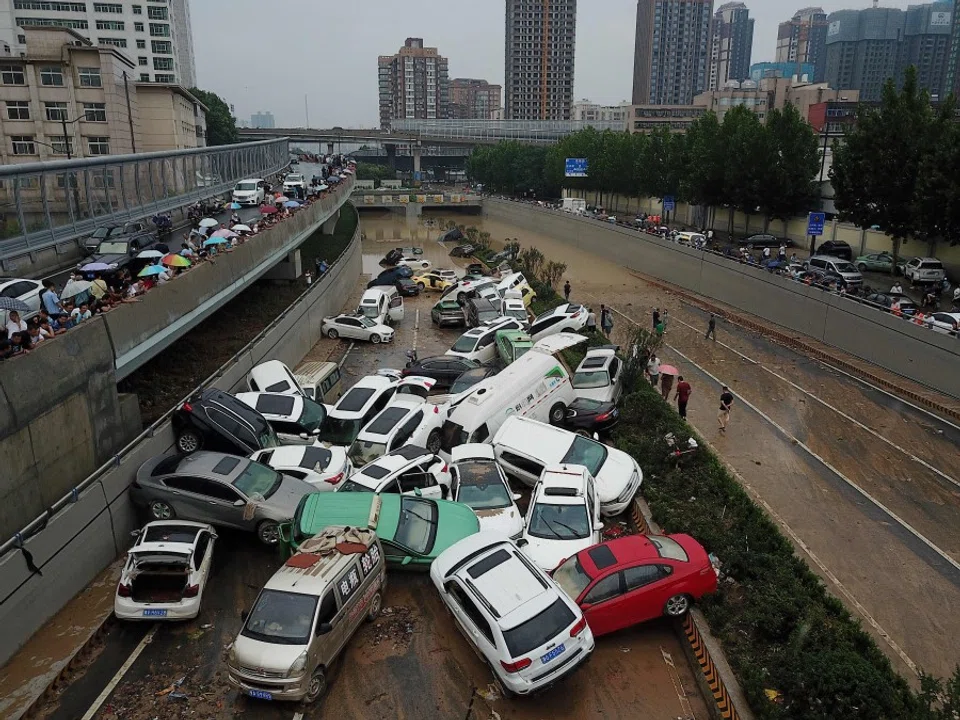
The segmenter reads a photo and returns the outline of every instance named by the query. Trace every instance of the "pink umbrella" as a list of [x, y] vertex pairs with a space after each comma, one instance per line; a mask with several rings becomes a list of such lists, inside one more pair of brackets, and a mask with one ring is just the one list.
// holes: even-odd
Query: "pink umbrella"
[[281, 194], [280, 195], [276, 195], [274, 198], [274, 202], [284, 202], [290, 199], [286, 196]]
[[273, 214], [278, 212], [277, 208], [273, 205], [262, 205], [259, 210], [261, 214], [266, 215]]
[[227, 238], [238, 237], [237, 233], [225, 228], [217, 230], [213, 233], [212, 237], [218, 237]]
[[661, 374], [675, 376], [679, 375], [679, 371], [676, 367], [669, 365], [661, 365], [660, 370]]

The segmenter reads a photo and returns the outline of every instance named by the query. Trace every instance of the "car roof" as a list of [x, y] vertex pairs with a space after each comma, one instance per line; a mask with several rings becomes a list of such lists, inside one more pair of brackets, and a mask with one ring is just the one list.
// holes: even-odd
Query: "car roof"
[[649, 540], [646, 535], [627, 535], [581, 551], [577, 555], [578, 560], [586, 572], [593, 577], [600, 573], [608, 568], [635, 562], [663, 559], [657, 547]]
[[226, 483], [230, 483], [252, 462], [247, 458], [222, 453], [205, 451], [199, 451], [182, 457], [176, 468], [176, 474], [185, 475], [200, 475], [210, 478], [215, 478]]
[[358, 438], [385, 438], [390, 435], [416, 411], [422, 408], [424, 403], [422, 398], [417, 399], [421, 401], [417, 403], [404, 400], [399, 400], [392, 402], [375, 416], [358, 434]]
[[365, 474], [379, 482], [382, 478], [377, 478], [365, 471], [375, 467], [382, 468], [392, 474], [424, 459], [435, 457], [426, 448], [408, 444], [376, 459], [364, 466], [351, 477], [352, 480], [356, 475]]
[[[509, 438], [522, 437], [525, 445], [535, 445], [543, 451], [555, 447], [558, 451], [558, 459], [566, 453], [574, 438], [574, 433], [524, 417], [514, 415], [506, 419], [494, 437], [494, 444], [501, 443], [509, 445]], [[555, 446], [558, 441], [566, 444]]]
[[[359, 553], [342, 553], [335, 548], [331, 551], [321, 554], [304, 551], [295, 553], [264, 585], [264, 589], [291, 592], [318, 594], [333, 582], [338, 575], [357, 557]], [[343, 530], [350, 526], [330, 525], [323, 532]], [[375, 535], [371, 535], [371, 544], [375, 543]]]
[[237, 393], [236, 397], [250, 407], [256, 410], [266, 418], [282, 420], [299, 418], [303, 412], [304, 398], [299, 395], [262, 392]]
[[513, 628], [538, 613], [554, 601], [558, 594], [556, 588], [543, 577], [512, 543], [504, 542], [490, 547], [465, 563], [455, 574], [485, 600], [497, 623], [502, 628]]
[[[384, 392], [396, 386], [397, 381], [379, 375], [361, 377], [353, 386], [346, 390], [334, 406], [329, 412], [339, 417], [346, 415], [362, 415], [368, 406], [374, 402]], [[373, 391], [359, 408], [344, 409], [345, 400], [351, 396], [353, 390], [364, 390], [364, 389]], [[357, 394], [353, 394], [354, 399]]]
[[269, 466], [276, 468], [294, 468], [298, 467], [308, 470], [313, 470], [316, 463], [314, 459], [318, 453], [325, 453], [332, 454], [337, 448], [329, 448], [318, 445], [282, 445], [277, 447], [259, 451], [255, 454], [261, 457], [265, 455], [269, 456]]
[[467, 443], [451, 448], [451, 458], [453, 463], [478, 459], [491, 460], [495, 460], [495, 453], [492, 445], [485, 443]]
[[587, 480], [589, 473], [583, 466], [575, 465], [564, 465], [562, 466], [548, 466], [544, 469], [535, 491], [536, 501], [551, 504], [570, 504], [581, 505], [585, 503]]
[[262, 182], [264, 178], [244, 178], [246, 179], [238, 180], [237, 183], [248, 182]]

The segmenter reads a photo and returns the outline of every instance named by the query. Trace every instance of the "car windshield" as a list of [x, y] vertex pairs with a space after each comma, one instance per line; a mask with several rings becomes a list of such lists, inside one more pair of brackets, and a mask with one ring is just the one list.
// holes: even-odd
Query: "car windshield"
[[282, 475], [275, 470], [257, 462], [250, 462], [244, 470], [231, 484], [248, 498], [252, 498], [257, 495], [261, 496], [265, 499], [270, 497], [279, 487], [282, 481]]
[[603, 370], [597, 371], [582, 371], [576, 372], [573, 378], [573, 387], [579, 389], [589, 389], [602, 388], [609, 385], [609, 377], [607, 372]]
[[98, 227], [91, 235], [92, 238], [103, 238], [107, 237], [110, 232], [111, 228], [107, 227]]
[[856, 268], [850, 263], [836, 263], [836, 269], [840, 272], [845, 273], [849, 273], [856, 272]]
[[540, 647], [554, 639], [574, 621], [575, 615], [563, 600], [559, 596], [556, 601], [541, 613], [521, 624], [509, 630], [504, 630], [503, 634], [509, 654], [513, 658], [524, 655]]
[[458, 463], [456, 467], [459, 479], [459, 488], [456, 500], [465, 504], [475, 510], [484, 510], [510, 507], [513, 503], [512, 497], [503, 482], [497, 469], [496, 463], [488, 460], [477, 460]]
[[364, 305], [361, 310], [364, 317], [370, 319], [374, 319], [379, 317], [379, 308], [375, 305]]
[[360, 316], [357, 318], [364, 327], [373, 327], [378, 324], [366, 316]]
[[319, 441], [339, 446], [348, 446], [352, 444], [361, 430], [362, 424], [362, 419], [345, 419], [333, 417], [328, 415], [322, 425], [320, 433], [318, 437]]
[[585, 505], [579, 504], [570, 504], [554, 505], [556, 504], [536, 503], [528, 525], [528, 534], [539, 538], [563, 540], [584, 539], [590, 536], [590, 525]]
[[456, 394], [470, 388], [485, 378], [483, 374], [479, 373], [475, 373], [468, 371], [462, 375], [452, 384], [450, 392], [452, 394]]
[[337, 488], [337, 492], [361, 492], [370, 493], [374, 492], [371, 488], [351, 480], [347, 480], [339, 485]]
[[456, 352], [469, 353], [473, 351], [477, 344], [478, 337], [465, 334], [460, 337], [454, 344], [451, 349]]
[[436, 503], [428, 500], [412, 497], [402, 497], [400, 516], [394, 542], [420, 555], [428, 554], [434, 544], [437, 532], [438, 509]]
[[279, 446], [279, 441], [275, 432], [272, 427], [268, 425], [267, 429], [262, 432], [258, 437], [261, 449], [274, 448]]
[[386, 454], [387, 451], [386, 444], [381, 442], [365, 441], [357, 439], [353, 442], [348, 452], [349, 457], [355, 467], [361, 467], [373, 461]]
[[311, 433], [321, 427], [327, 416], [327, 411], [322, 405], [307, 398], [303, 398], [303, 409], [298, 422], [301, 426]]
[[589, 584], [592, 578], [588, 575], [579, 562], [578, 558], [575, 556], [564, 561], [553, 573], [554, 578], [571, 599], [576, 600]]
[[656, 547], [661, 557], [684, 562], [688, 562], [689, 558], [686, 552], [681, 545], [671, 538], [663, 536], [657, 536], [649, 535], [648, 538], [652, 544]]
[[128, 243], [121, 241], [106, 241], [100, 243], [97, 250], [98, 254], [125, 254], [128, 250]]
[[585, 466], [595, 478], [603, 465], [608, 455], [606, 446], [591, 439], [580, 436], [576, 436], [570, 448], [561, 460], [559, 464], [573, 464]]
[[314, 596], [267, 589], [263, 589], [246, 622], [241, 635], [266, 643], [292, 645], [306, 645], [309, 641], [318, 598]]
[[235, 191], [252, 191], [256, 190], [257, 186], [256, 182], [239, 182], [235, 187]]

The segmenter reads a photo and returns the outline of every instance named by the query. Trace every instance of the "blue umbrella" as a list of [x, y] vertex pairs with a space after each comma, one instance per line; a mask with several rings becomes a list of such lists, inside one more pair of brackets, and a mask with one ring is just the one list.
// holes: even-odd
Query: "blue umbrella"
[[333, 183], [335, 184], [340, 182], [340, 178], [338, 176], [332, 175], [326, 179], [327, 184], [328, 183]]
[[158, 275], [167, 271], [162, 265], [151, 265], [146, 267], [138, 273], [138, 277], [146, 277], [154, 275]]
[[241, 208], [241, 207], [240, 203], [232, 202], [229, 207], [229, 209], [233, 210], [237, 210]]
[[228, 243], [227, 239], [220, 237], [211, 237], [210, 239], [206, 240], [203, 244], [204, 247], [215, 245], [224, 244]]
[[289, 208], [298, 208], [302, 205], [299, 202], [291, 200], [284, 203], [284, 207]]

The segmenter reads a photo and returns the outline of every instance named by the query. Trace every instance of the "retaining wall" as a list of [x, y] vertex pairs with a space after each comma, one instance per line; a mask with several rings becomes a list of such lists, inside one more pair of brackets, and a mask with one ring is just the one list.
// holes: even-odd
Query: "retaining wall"
[[487, 198], [483, 213], [497, 220], [553, 237], [616, 263], [659, 278], [701, 295], [730, 305], [794, 331], [807, 335], [869, 362], [956, 398], [960, 398], [960, 374], [955, 372], [960, 355], [960, 342], [954, 337], [933, 332], [873, 308], [710, 253], [705, 253], [628, 229], [525, 204]]
[[[22, 543], [40, 573], [32, 571], [22, 550], [8, 549], [0, 558], [0, 628], [0, 666], [8, 660], [23, 643], [130, 545], [130, 532], [141, 525], [126, 493], [140, 465], [152, 457], [173, 451], [174, 439], [168, 418], [159, 420], [117, 456], [114, 466], [104, 469], [77, 494], [77, 498], [52, 516], [44, 527]], [[227, 391], [237, 390], [252, 367], [266, 359], [279, 359], [294, 367], [319, 339], [322, 318], [341, 309], [344, 299], [349, 296], [362, 270], [359, 225], [350, 246], [322, 279], [314, 283], [292, 306], [204, 384]], [[20, 513], [17, 530], [39, 513]], [[6, 474], [6, 458], [0, 455], [0, 466]]]

